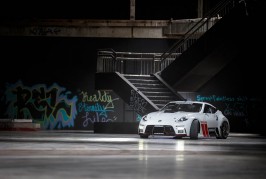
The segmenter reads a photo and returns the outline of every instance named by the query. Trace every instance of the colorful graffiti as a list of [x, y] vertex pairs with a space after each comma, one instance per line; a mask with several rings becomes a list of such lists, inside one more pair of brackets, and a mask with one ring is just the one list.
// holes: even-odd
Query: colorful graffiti
[[139, 121], [137, 122], [141, 121], [142, 116], [138, 114], [136, 116], [136, 121]]
[[224, 105], [223, 113], [227, 116], [242, 117], [246, 117], [248, 116], [247, 111], [248, 111], [247, 107], [249, 99], [247, 96], [226, 96], [208, 95], [210, 96], [197, 95], [196, 98], [197, 101], [202, 101], [214, 103], [218, 102], [222, 102]]
[[86, 114], [82, 116], [83, 122], [83, 127], [87, 127], [95, 122], [112, 122], [116, 121], [117, 117], [113, 115], [115, 106], [113, 102], [120, 99], [118, 98], [113, 99], [113, 98], [109, 91], [102, 90], [98, 90], [95, 94], [90, 95], [86, 92], [82, 91], [80, 94], [81, 98], [81, 102], [78, 103], [78, 112], [80, 113], [84, 113]]
[[145, 108], [147, 104], [146, 100], [141, 97], [136, 91], [132, 90], [131, 89], [130, 103], [130, 107], [136, 111], [136, 112], [141, 114], [145, 113], [146, 108], [145, 110]]
[[30, 29], [30, 34], [40, 36], [56, 35], [58, 35], [61, 31], [62, 30], [57, 27], [35, 27]]
[[25, 86], [20, 80], [16, 84], [8, 84], [6, 87], [5, 95], [7, 107], [6, 115], [10, 118], [27, 119], [32, 119], [39, 120], [43, 128], [50, 129], [59, 129], [67, 127], [73, 127], [75, 118], [77, 114], [76, 105], [77, 100], [77, 96], [71, 96], [71, 92], [68, 91], [64, 88], [55, 83], [52, 86], [48, 87], [44, 84], [40, 84], [29, 87]]
[[230, 96], [223, 96], [211, 95], [207, 96], [197, 95], [196, 98], [197, 101], [219, 102], [244, 102], [248, 101], [248, 97], [244, 96], [236, 96], [238, 97]]

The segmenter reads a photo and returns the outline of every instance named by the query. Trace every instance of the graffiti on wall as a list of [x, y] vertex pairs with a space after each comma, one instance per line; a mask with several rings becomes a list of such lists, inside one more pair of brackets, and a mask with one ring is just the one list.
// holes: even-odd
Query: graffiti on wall
[[135, 90], [131, 90], [130, 103], [130, 107], [134, 109], [136, 112], [141, 114], [145, 113], [146, 108], [145, 110], [145, 108], [147, 104], [146, 100], [141, 97]]
[[137, 114], [136, 116], [136, 120], [137, 122], [141, 121], [142, 117], [141, 115]]
[[41, 121], [43, 127], [47, 129], [58, 129], [68, 127], [73, 127], [75, 118], [77, 114], [76, 105], [77, 100], [77, 96], [73, 96], [70, 91], [68, 91], [64, 88], [55, 83], [49, 87], [44, 84], [40, 84], [29, 87], [24, 85], [20, 80], [16, 84], [8, 84], [6, 87], [5, 96], [5, 100], [7, 105], [7, 109], [6, 114], [9, 118], [18, 119], [36, 119]]
[[61, 31], [62, 30], [56, 27], [35, 27], [30, 29], [30, 33], [33, 35], [40, 36], [57, 35], [61, 32]]
[[113, 98], [109, 91], [103, 90], [99, 90], [94, 94], [89, 95], [87, 92], [83, 91], [80, 92], [81, 101], [79, 101], [77, 105], [78, 107], [78, 112], [81, 113], [85, 113], [82, 117], [83, 121], [83, 127], [87, 127], [95, 122], [112, 122], [116, 121], [117, 117], [114, 114], [114, 107], [115, 109], [114, 101], [119, 100], [119, 98]]
[[223, 112], [226, 116], [243, 117], [247, 117], [247, 111], [248, 111], [247, 107], [249, 99], [247, 96], [226, 96], [208, 95], [210, 96], [197, 95], [196, 98], [197, 101], [203, 101], [207, 102], [214, 103], [220, 102], [224, 104], [224, 107]]

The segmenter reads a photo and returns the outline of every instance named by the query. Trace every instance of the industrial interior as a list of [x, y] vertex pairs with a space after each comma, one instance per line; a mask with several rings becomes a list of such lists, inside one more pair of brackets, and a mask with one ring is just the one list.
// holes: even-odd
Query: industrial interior
[[[264, 69], [266, 29], [264, 24], [266, 5], [265, 0], [200, 0], [182, 1], [166, 0], [162, 1], [142, 0], [99, 0], [94, 2], [59, 2], [55, 3], [47, 1], [37, 4], [26, 2], [17, 2], [15, 6], [12, 2], [3, 3], [0, 14], [0, 37], [2, 61], [0, 88], [0, 153], [1, 163], [0, 172], [1, 178], [109, 178], [263, 178], [266, 174], [266, 120], [263, 113], [266, 109], [265, 101]], [[194, 140], [185, 137], [181, 139], [155, 135], [145, 139], [138, 137], [138, 126], [143, 116], [159, 110], [171, 101], [190, 101], [207, 102], [217, 107], [227, 118], [230, 124], [230, 132], [227, 139], [218, 139], [211, 137]]]

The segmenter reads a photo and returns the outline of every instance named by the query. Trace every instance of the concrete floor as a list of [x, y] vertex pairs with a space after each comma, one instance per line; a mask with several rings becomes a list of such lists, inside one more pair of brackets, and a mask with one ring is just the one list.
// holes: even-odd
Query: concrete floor
[[44, 179], [49, 178], [64, 179], [68, 178], [77, 179], [83, 178], [130, 179], [143, 179], [147, 178], [151, 179], [202, 178], [224, 178], [242, 178], [266, 178], [266, 139], [255, 135], [231, 133], [227, 140], [212, 138], [195, 140], [191, 140], [186, 138], [180, 139], [174, 139], [170, 137], [151, 137], [148, 139], [141, 139], [135, 134], [95, 134], [89, 131], [36, 131], [32, 132], [20, 131], [0, 131], [0, 179], [13, 179], [17, 178], [22, 179]]

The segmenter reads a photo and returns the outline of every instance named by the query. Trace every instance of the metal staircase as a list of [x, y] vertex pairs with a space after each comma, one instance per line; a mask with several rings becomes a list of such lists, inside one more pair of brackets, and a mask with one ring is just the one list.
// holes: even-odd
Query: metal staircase
[[[200, 21], [196, 24], [176, 43], [164, 53], [159, 54], [157, 53], [145, 53], [123, 52], [116, 52], [111, 49], [103, 49], [98, 51], [96, 82], [95, 89], [113, 89], [127, 104], [136, 103], [131, 99], [137, 99], [137, 105], [143, 105], [139, 107], [135, 109], [146, 109], [141, 111], [139, 110], [137, 112], [142, 115], [159, 109], [164, 106], [167, 102], [175, 100], [185, 100], [182, 96], [177, 93], [160, 75], [162, 71], [183, 55], [193, 44], [197, 42], [200, 37], [211, 28], [214, 24], [210, 24], [210, 22], [217, 22], [234, 7], [235, 0], [225, 0], [220, 2], [217, 7]], [[220, 15], [217, 19], [217, 14]]]
[[[149, 112], [158, 110], [162, 107], [167, 103], [171, 101], [178, 100], [184, 100], [184, 98], [171, 88], [156, 72], [161, 71], [162, 67], [159, 60], [162, 53], [145, 53], [123, 52], [116, 52], [111, 49], [102, 49], [97, 52], [98, 54], [96, 80], [96, 89], [112, 89], [116, 93], [139, 114], [143, 115]], [[164, 65], [172, 63], [179, 54], [173, 53], [164, 61]]]
[[182, 100], [184, 99], [180, 96], [179, 96], [171, 89], [164, 84], [157, 78], [153, 75], [136, 75], [124, 74], [124, 77], [130, 82], [141, 92], [153, 103], [159, 108], [163, 107], [164, 105], [170, 101], [178, 100]]

